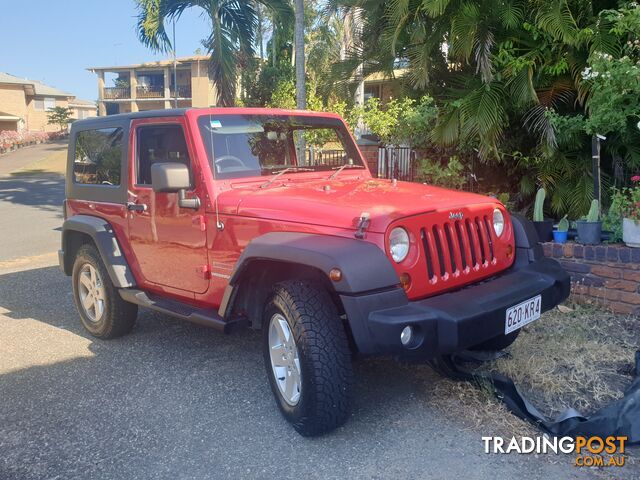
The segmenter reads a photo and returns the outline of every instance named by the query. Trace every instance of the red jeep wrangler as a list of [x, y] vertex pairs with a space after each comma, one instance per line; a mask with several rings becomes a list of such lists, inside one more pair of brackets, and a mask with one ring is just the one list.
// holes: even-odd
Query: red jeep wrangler
[[416, 359], [444, 356], [466, 349], [502, 349], [514, 341], [519, 329], [568, 297], [569, 277], [555, 261], [543, 257], [533, 226], [522, 217], [510, 215], [497, 200], [485, 196], [372, 177], [357, 146], [341, 118], [332, 114], [282, 110], [214, 108], [152, 111], [103, 117], [74, 122], [71, 131], [60, 266], [72, 279], [75, 302], [85, 329], [98, 338], [113, 338], [132, 330], [139, 305], [224, 331], [241, 326], [262, 329], [264, 358], [271, 387], [282, 413], [302, 435], [318, 435], [341, 425], [348, 417], [352, 379], [351, 356], [389, 354]]

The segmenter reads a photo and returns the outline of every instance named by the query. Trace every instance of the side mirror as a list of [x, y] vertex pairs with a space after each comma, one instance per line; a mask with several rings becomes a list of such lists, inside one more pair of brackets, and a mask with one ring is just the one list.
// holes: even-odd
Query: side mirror
[[180, 207], [196, 209], [200, 208], [200, 201], [197, 197], [192, 199], [186, 198], [185, 191], [190, 188], [190, 177], [188, 167], [182, 163], [172, 162], [159, 162], [151, 165], [151, 171], [152, 187], [155, 193], [178, 193]]

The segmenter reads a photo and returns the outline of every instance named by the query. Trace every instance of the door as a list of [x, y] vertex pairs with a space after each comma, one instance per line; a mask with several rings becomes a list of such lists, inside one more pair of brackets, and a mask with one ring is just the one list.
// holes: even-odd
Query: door
[[[205, 292], [210, 284], [206, 277], [208, 260], [207, 255], [204, 205], [205, 187], [200, 179], [190, 143], [185, 135], [185, 124], [182, 118], [162, 119], [155, 118], [133, 121], [131, 137], [133, 141], [129, 195], [129, 244], [137, 263], [137, 271], [148, 287], [161, 286], [184, 291], [185, 295]], [[186, 194], [187, 198], [199, 197], [202, 201], [199, 209], [180, 208], [177, 193], [154, 193], [151, 184], [151, 165], [158, 162], [181, 162], [190, 168], [191, 188]]]

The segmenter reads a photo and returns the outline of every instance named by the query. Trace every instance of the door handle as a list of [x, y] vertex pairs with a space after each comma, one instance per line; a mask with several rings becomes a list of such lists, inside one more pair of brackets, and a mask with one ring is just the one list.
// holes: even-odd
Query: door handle
[[148, 208], [146, 204], [139, 204], [132, 202], [127, 202], [127, 210], [132, 211], [139, 212], [143, 212], [147, 210]]

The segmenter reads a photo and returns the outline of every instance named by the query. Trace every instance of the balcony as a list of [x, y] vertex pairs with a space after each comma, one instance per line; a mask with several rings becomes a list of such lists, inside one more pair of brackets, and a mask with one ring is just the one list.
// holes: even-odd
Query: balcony
[[104, 90], [104, 99], [112, 100], [119, 99], [130, 99], [130, 87], [105, 87]]
[[178, 85], [177, 88], [172, 86], [170, 94], [172, 98], [191, 98], [191, 85]]
[[137, 86], [136, 92], [137, 98], [143, 99], [156, 98], [164, 98], [164, 87], [161, 85], [148, 85], [146, 86]]

